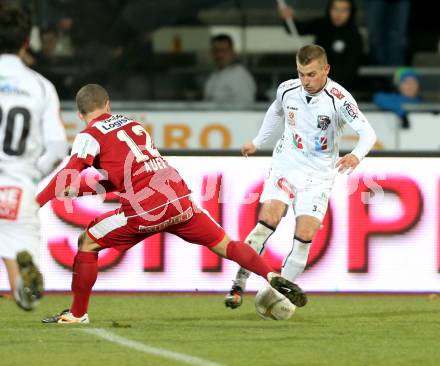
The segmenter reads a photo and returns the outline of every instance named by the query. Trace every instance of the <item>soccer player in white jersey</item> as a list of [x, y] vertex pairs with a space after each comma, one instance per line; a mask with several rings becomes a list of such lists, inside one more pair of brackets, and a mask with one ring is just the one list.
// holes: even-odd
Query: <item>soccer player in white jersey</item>
[[[348, 91], [328, 77], [330, 69], [325, 50], [317, 45], [306, 45], [298, 51], [296, 61], [299, 78], [286, 81], [280, 84], [277, 91], [276, 99], [268, 109], [258, 135], [250, 142], [243, 145], [242, 152], [244, 156], [255, 153], [268, 139], [279, 124], [284, 124], [284, 133], [274, 149], [271, 169], [269, 176], [266, 180], [260, 200], [262, 204], [258, 222], [245, 241], [262, 255], [267, 241], [285, 214], [289, 205], [293, 206], [296, 219], [294, 238], [292, 249], [283, 261], [282, 276], [293, 282], [303, 272], [306, 265], [312, 240], [320, 227], [327, 209], [329, 197], [336, 174], [353, 170], [368, 153], [376, 141], [376, 135], [366, 118], [358, 109], [356, 102]], [[239, 268], [231, 290], [225, 297], [225, 306], [237, 309], [241, 304], [249, 271]], [[349, 126], [359, 134], [359, 140], [353, 151], [339, 159], [339, 140], [345, 125]]]
[[38, 213], [39, 206], [34, 198], [37, 191], [37, 184], [41, 178], [51, 172], [55, 166], [67, 154], [67, 144], [64, 129], [60, 119], [60, 109], [58, 97], [54, 86], [44, 77], [25, 66], [18, 55], [25, 53], [29, 39], [31, 24], [29, 17], [18, 8], [0, 4], [0, 256], [3, 260], [8, 274], [11, 292], [18, 305], [25, 310], [32, 310], [42, 295], [43, 289], [43, 280], [37, 266], [39, 259], [40, 233]]

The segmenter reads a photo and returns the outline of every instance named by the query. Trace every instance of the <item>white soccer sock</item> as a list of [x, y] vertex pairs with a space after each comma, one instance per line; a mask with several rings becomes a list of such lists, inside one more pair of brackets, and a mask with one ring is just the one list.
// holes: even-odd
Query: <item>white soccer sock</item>
[[295, 236], [293, 245], [291, 250], [284, 260], [282, 268], [281, 275], [290, 281], [295, 282], [296, 278], [304, 271], [307, 261], [311, 245], [311, 241], [306, 242], [302, 240]]
[[[260, 256], [264, 254], [265, 248], [265, 244], [268, 239], [273, 233], [275, 229], [261, 221], [259, 221], [252, 231], [249, 234], [244, 241], [251, 246]], [[250, 275], [249, 271], [241, 267], [236, 274], [236, 277], [234, 284], [240, 286], [244, 291], [246, 284], [247, 279]]]

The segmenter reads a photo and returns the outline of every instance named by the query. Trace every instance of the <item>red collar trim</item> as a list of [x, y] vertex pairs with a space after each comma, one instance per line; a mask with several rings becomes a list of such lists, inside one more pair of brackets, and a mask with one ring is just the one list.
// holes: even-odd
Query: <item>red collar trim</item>
[[103, 114], [98, 117], [94, 119], [89, 122], [89, 125], [91, 125], [96, 122], [107, 119], [111, 117], [111, 114], [105, 113]]

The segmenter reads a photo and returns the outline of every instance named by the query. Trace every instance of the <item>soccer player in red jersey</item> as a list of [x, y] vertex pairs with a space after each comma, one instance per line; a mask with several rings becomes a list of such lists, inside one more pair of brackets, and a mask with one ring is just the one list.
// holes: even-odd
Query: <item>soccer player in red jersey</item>
[[[73, 323], [89, 323], [87, 311], [90, 294], [97, 277], [97, 260], [99, 250], [111, 247], [121, 251], [127, 250], [150, 235], [164, 231], [175, 234], [186, 241], [206, 246], [216, 254], [234, 261], [268, 280], [272, 287], [285, 295], [293, 303], [301, 307], [306, 301], [306, 296], [299, 287], [280, 276], [248, 245], [240, 241], [232, 241], [220, 226], [203, 210], [197, 207], [190, 197], [191, 192], [177, 171], [168, 164], [155, 147], [148, 132], [137, 122], [121, 115], [111, 115], [109, 96], [105, 89], [97, 84], [88, 84], [80, 89], [76, 97], [79, 117], [87, 123], [86, 128], [75, 137], [69, 162], [36, 197], [41, 207], [52, 199], [58, 197], [73, 197], [91, 193], [117, 191], [121, 206], [117, 209], [96, 217], [78, 239], [78, 251], [74, 260], [72, 282], [73, 301], [70, 309], [52, 317], [46, 318], [42, 322]], [[81, 171], [91, 166], [102, 170], [107, 177], [92, 184], [80, 176]]]

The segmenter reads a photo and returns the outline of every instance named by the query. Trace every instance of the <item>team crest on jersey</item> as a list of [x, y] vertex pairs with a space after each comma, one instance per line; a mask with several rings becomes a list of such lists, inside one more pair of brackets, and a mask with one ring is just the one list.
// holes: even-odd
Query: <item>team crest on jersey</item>
[[340, 100], [344, 98], [344, 96], [337, 88], [333, 87], [330, 91], [330, 93], [334, 95], [334, 96]]
[[330, 117], [329, 117], [325, 115], [318, 115], [318, 119], [317, 128], [320, 128], [322, 131], [327, 130], [331, 122]]
[[288, 124], [293, 127], [295, 126], [296, 122], [295, 123], [296, 118], [295, 117], [295, 113], [293, 111], [289, 111], [287, 117]]

